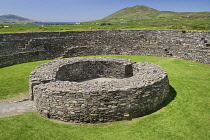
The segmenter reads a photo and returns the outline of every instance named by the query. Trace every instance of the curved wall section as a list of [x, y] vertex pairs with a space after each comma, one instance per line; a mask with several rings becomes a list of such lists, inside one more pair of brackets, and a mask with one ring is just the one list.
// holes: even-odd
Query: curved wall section
[[[30, 85], [31, 89], [30, 94], [35, 103], [37, 112], [42, 115], [49, 118], [79, 123], [100, 123], [134, 118], [148, 114], [159, 109], [169, 97], [169, 83], [167, 73], [159, 66], [155, 64], [143, 62], [139, 63], [126, 59], [109, 58], [101, 57], [76, 57], [74, 58], [57, 60], [39, 66], [30, 74]], [[66, 75], [67, 70], [72, 72], [68, 74], [70, 79], [57, 79], [57, 75]], [[79, 81], [75, 81], [75, 78], [78, 78], [78, 73], [83, 73], [79, 77]], [[60, 68], [62, 68], [62, 72], [60, 73]], [[75, 72], [71, 70], [75, 68]]]
[[60, 32], [50, 32], [28, 33], [0, 34], [0, 67], [3, 67], [15, 64], [33, 61], [57, 58], [63, 58], [79, 56], [96, 55], [136, 55], [153, 56], [170, 57], [177, 58], [199, 62], [203, 63], [210, 64], [210, 32], [198, 31], [188, 31], [166, 30], [107, 30], [105, 31], [82, 31]]

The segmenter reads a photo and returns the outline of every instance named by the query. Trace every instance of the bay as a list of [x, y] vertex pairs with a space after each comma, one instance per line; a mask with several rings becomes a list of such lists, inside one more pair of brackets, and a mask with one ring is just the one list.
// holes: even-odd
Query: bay
[[37, 22], [34, 24], [43, 25], [58, 25], [69, 24], [78, 23], [76, 22]]

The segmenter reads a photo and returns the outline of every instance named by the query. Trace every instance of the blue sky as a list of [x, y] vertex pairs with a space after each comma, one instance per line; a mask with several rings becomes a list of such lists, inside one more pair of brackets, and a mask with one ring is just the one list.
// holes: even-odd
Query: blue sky
[[39, 21], [63, 22], [74, 22], [89, 21], [103, 18], [119, 10], [127, 7], [131, 7], [137, 5], [144, 5], [156, 9], [160, 11], [164, 11], [187, 12], [197, 12], [210, 11], [210, 0], [0, 0], [0, 15], [9, 14], [13, 14]]

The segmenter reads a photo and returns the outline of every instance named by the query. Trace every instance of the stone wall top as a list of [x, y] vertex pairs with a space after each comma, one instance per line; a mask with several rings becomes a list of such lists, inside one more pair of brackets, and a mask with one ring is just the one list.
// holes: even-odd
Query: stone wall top
[[[32, 73], [30, 78], [31, 96], [35, 103], [38, 113], [45, 116], [45, 117], [68, 121], [83, 123], [97, 123], [120, 120], [126, 119], [130, 118], [130, 119], [144, 115], [159, 108], [169, 96], [169, 84], [167, 74], [161, 67], [155, 64], [143, 62], [139, 63], [125, 59], [95, 57], [84, 57], [80, 58], [74, 58], [58, 60], [44, 64], [38, 67]], [[54, 78], [50, 81], [46, 81], [45, 77], [41, 78], [43, 70], [47, 72], [44, 75], [52, 74]], [[59, 68], [57, 69], [52, 69], [52, 66]], [[37, 78], [37, 81], [33, 80]]]

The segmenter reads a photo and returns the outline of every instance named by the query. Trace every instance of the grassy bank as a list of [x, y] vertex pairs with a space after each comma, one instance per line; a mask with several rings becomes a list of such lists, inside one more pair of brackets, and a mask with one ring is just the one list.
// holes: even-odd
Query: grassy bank
[[[197, 140], [199, 139], [206, 140], [210, 139], [210, 120], [209, 122], [210, 114], [210, 102], [209, 104], [210, 96], [210, 65], [203, 64], [194, 62], [169, 58], [138, 56], [111, 56], [109, 57], [127, 58], [139, 62], [150, 62], [158, 64], [166, 70], [169, 76], [170, 84], [174, 89], [176, 93], [176, 97], [168, 105], [157, 112], [147, 116], [130, 121], [111, 123], [105, 125], [87, 126], [76, 125], [60, 124], [47, 120], [33, 113], [29, 113], [21, 115], [10, 117], [0, 119], [0, 140], [19, 139], [23, 140], [28, 139], [39, 139], [48, 140], [55, 139], [92, 140], [134, 140], [138, 139], [151, 140], [158, 139], [169, 140], [173, 139], [174, 140]], [[20, 75], [18, 81], [22, 80], [23, 81], [18, 88], [27, 90], [28, 82], [22, 79], [27, 79], [30, 72], [36, 66], [47, 61], [41, 61], [39, 62], [33, 62], [16, 65], [0, 69], [1, 77], [0, 79], [14, 73], [14, 75]], [[16, 82], [16, 78], [12, 78], [8, 79], [0, 80], [0, 84], [10, 81], [9, 85], [4, 85], [7, 90], [8, 94], [13, 93], [14, 86]], [[5, 72], [10, 69], [9, 73]], [[2, 95], [2, 89], [0, 92]], [[20, 74], [22, 70], [22, 74]]]

